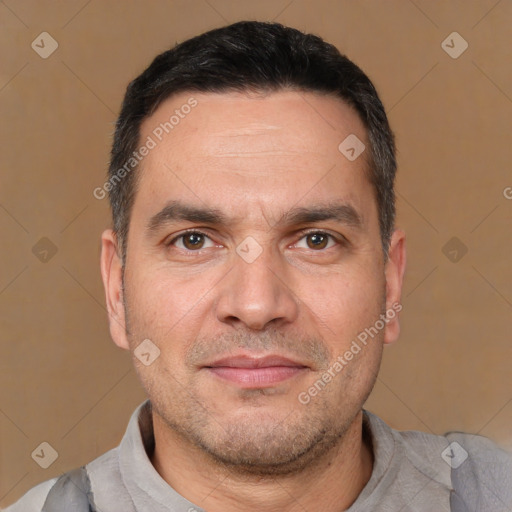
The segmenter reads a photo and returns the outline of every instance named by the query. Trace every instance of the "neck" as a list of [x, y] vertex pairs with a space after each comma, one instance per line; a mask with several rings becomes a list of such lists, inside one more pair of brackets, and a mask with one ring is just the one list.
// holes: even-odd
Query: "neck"
[[289, 475], [265, 477], [236, 473], [215, 463], [209, 456], [167, 427], [159, 416], [153, 410], [153, 424], [155, 440], [155, 448], [151, 461], [156, 470], [171, 487], [187, 499], [210, 512], [242, 512], [256, 510], [264, 512], [292, 512], [308, 510], [322, 510], [328, 512], [338, 512], [347, 509], [356, 499], [370, 478], [373, 466], [373, 454], [369, 440], [365, 440], [362, 433], [362, 412], [358, 413], [352, 423], [338, 443], [322, 458], [298, 473]]

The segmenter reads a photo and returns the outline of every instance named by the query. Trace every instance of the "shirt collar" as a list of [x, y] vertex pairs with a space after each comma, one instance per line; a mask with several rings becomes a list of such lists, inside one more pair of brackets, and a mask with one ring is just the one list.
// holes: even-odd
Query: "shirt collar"
[[[155, 444], [150, 400], [147, 400], [138, 406], [132, 415], [120, 446], [119, 461], [122, 478], [132, 499], [138, 510], [142, 512], [154, 512], [158, 509], [188, 512], [193, 509], [198, 512], [202, 510], [175, 491], [159, 474], [153, 466], [150, 459], [153, 453]], [[371, 477], [351, 508], [355, 512], [375, 491], [383, 492], [391, 483], [398, 469], [398, 465], [392, 463], [396, 455], [397, 445], [392, 429], [379, 418], [368, 411], [363, 410], [363, 435], [370, 441], [373, 453], [374, 463]]]

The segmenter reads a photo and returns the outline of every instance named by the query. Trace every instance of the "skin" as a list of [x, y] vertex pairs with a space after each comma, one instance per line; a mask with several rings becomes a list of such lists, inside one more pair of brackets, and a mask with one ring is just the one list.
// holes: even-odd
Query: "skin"
[[[178, 493], [210, 512], [251, 511], [346, 510], [355, 500], [371, 476], [373, 461], [372, 445], [362, 436], [362, 407], [376, 380], [384, 345], [394, 342], [400, 333], [397, 315], [306, 405], [300, 402], [297, 395], [309, 389], [365, 329], [374, 325], [380, 314], [399, 302], [405, 265], [405, 236], [401, 230], [394, 230], [386, 260], [382, 249], [374, 191], [367, 177], [367, 151], [351, 163], [338, 149], [340, 142], [353, 133], [369, 147], [365, 128], [353, 109], [338, 99], [320, 94], [284, 91], [264, 95], [253, 93], [182, 93], [167, 100], [142, 124], [141, 142], [193, 95], [199, 104], [144, 158], [130, 223], [123, 282], [119, 244], [111, 229], [103, 232], [101, 264], [112, 338], [119, 347], [132, 351], [147, 338], [160, 349], [160, 356], [148, 367], [134, 357], [135, 369], [153, 405], [155, 451], [150, 458], [157, 471]], [[225, 380], [207, 368], [216, 358], [242, 354], [257, 357], [275, 353], [297, 362], [303, 367], [286, 380], [247, 387]], [[147, 232], [148, 221], [172, 200], [191, 206], [215, 208], [227, 217], [226, 222], [212, 224], [178, 219]], [[358, 213], [359, 225], [336, 219], [290, 224], [284, 214], [297, 207], [321, 207], [331, 203], [350, 205]], [[235, 249], [251, 236], [263, 251], [252, 263], [245, 261]], [[183, 231], [192, 228], [204, 234], [184, 246]]]

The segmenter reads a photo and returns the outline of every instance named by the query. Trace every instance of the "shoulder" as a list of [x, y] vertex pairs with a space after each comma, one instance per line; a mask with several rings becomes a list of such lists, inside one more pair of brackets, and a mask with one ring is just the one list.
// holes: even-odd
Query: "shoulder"
[[370, 413], [369, 417], [372, 425], [379, 432], [388, 432], [392, 437], [397, 450], [417, 471], [445, 485], [451, 490], [452, 510], [476, 510], [483, 510], [490, 512], [512, 509], [512, 454], [505, 450], [489, 439], [483, 436], [459, 432], [449, 432], [443, 435], [436, 435], [418, 431], [404, 431], [394, 430], [379, 418]]
[[[3, 512], [37, 512], [46, 511], [57, 512], [61, 510], [77, 512], [88, 503], [93, 503], [97, 500], [116, 500], [116, 505], [122, 506], [121, 510], [125, 512], [130, 510], [130, 502], [126, 496], [125, 487], [119, 468], [119, 445], [83, 466], [46, 481], [32, 488], [15, 503], [6, 508]], [[149, 439], [152, 434], [150, 419], [150, 404], [148, 399], [136, 408], [131, 417], [128, 427], [121, 444], [125, 443], [130, 454], [136, 444], [141, 444], [140, 450], [144, 450], [140, 438], [139, 421], [144, 426], [146, 435]], [[112, 510], [112, 507], [104, 507], [103, 510]]]
[[114, 479], [111, 474], [115, 472], [117, 453], [117, 447], [102, 455], [85, 466], [79, 467], [64, 473], [59, 476], [40, 483], [28, 491], [16, 502], [2, 512], [38, 512], [45, 511], [58, 512], [69, 509], [65, 507], [72, 506], [73, 512], [89, 511], [89, 503], [93, 503], [93, 496], [91, 488], [91, 477], [96, 477], [95, 472], [101, 473], [100, 477], [109, 481]]
[[468, 460], [470, 466], [479, 471], [485, 472], [488, 470], [494, 472], [506, 469], [510, 471], [512, 468], [512, 453], [502, 448], [493, 441], [483, 436], [479, 435], [460, 432], [447, 432], [444, 437], [449, 441], [452, 452], [450, 455], [456, 455], [456, 451], [459, 450], [462, 458], [460, 466]]
[[[366, 411], [364, 412], [370, 419], [373, 428], [378, 424], [380, 432], [386, 430], [391, 433], [396, 442], [403, 447], [407, 456], [412, 462], [417, 461], [421, 466], [426, 462], [431, 465], [447, 465], [452, 471], [463, 466], [467, 467], [478, 474], [484, 476], [488, 474], [495, 476], [501, 473], [510, 477], [512, 468], [512, 454], [504, 449], [488, 438], [480, 435], [460, 432], [448, 432], [443, 435], [432, 434], [414, 430], [402, 431], [391, 428], [381, 419], [373, 414]], [[508, 481], [512, 487], [512, 479]]]
[[458, 432], [450, 432], [445, 436], [450, 443], [446, 454], [452, 461], [452, 484], [456, 493], [463, 498], [466, 504], [478, 504], [480, 509], [489, 511], [502, 510], [510, 510], [512, 506], [512, 453], [505, 450], [489, 439], [482, 436]]
[[41, 512], [42, 508], [51, 489], [57, 481], [58, 477], [42, 482], [31, 489], [16, 502], [7, 508], [2, 512]]

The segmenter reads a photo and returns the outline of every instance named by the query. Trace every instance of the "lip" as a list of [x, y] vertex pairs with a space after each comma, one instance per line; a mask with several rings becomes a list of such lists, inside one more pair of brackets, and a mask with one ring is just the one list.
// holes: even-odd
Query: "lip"
[[202, 368], [219, 378], [237, 385], [243, 388], [250, 389], [270, 387], [290, 379], [304, 372], [309, 368], [301, 363], [279, 355], [269, 355], [262, 357], [257, 357], [245, 355], [230, 356], [219, 359], [212, 363], [206, 365]]

